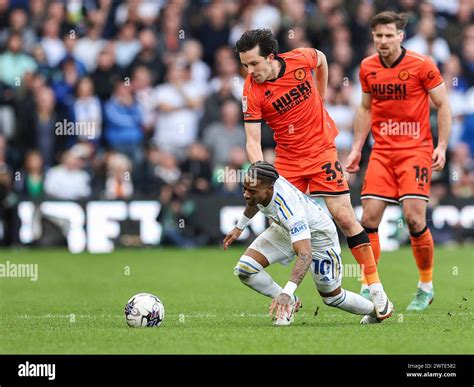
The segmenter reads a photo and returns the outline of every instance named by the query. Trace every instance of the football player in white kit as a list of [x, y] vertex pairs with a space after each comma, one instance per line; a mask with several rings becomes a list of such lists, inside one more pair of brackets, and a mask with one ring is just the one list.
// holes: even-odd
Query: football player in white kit
[[[270, 309], [270, 314], [275, 313], [275, 325], [288, 325], [293, 322], [294, 314], [302, 306], [299, 298], [294, 294], [309, 268], [318, 291], [326, 305], [338, 308], [353, 314], [364, 315], [360, 324], [377, 323], [381, 321], [372, 302], [357, 294], [341, 288], [342, 268], [339, 243], [335, 225], [323, 209], [286, 180], [280, 177], [274, 166], [266, 162], [260, 161], [252, 164], [244, 177], [243, 186], [243, 195], [247, 203], [246, 208], [234, 229], [228, 233], [223, 242], [224, 250], [237, 239], [255, 214], [260, 211], [274, 222], [262, 234], [257, 237], [240, 258], [235, 268], [234, 272], [244, 284], [256, 291], [273, 299]], [[263, 268], [276, 262], [287, 264], [296, 256], [297, 257], [290, 279], [283, 290]], [[388, 306], [393, 310], [393, 306], [387, 298]]]

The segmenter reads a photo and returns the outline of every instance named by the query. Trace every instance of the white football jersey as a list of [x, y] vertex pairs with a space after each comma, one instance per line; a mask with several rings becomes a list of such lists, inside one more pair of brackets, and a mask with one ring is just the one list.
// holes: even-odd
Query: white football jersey
[[328, 245], [332, 245], [337, 238], [337, 233], [335, 225], [323, 208], [306, 195], [301, 192], [284, 178], [280, 176], [275, 182], [273, 196], [270, 202], [266, 207], [260, 204], [256, 205], [263, 214], [285, 229], [289, 234], [292, 243], [305, 239], [312, 239], [312, 245], [324, 247]]

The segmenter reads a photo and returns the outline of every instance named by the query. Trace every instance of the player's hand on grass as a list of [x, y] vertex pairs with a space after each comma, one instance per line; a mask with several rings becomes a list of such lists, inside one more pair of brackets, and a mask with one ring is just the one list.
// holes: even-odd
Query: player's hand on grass
[[359, 171], [359, 165], [361, 158], [361, 152], [353, 151], [352, 150], [347, 159], [345, 167], [345, 168], [348, 173], [355, 173]]
[[270, 307], [270, 316], [272, 316], [275, 312], [275, 318], [277, 319], [282, 318], [286, 315], [290, 315], [291, 311], [291, 305], [292, 299], [288, 294], [284, 293], [280, 293], [280, 295], [273, 299], [272, 303]]
[[435, 171], [441, 171], [444, 167], [446, 160], [446, 150], [443, 148], [437, 147], [434, 151], [432, 157], [432, 169]]
[[224, 250], [228, 250], [227, 249], [235, 240], [239, 238], [243, 230], [240, 229], [236, 227], [234, 227], [234, 229], [229, 232], [226, 236], [223, 241], [223, 246]]

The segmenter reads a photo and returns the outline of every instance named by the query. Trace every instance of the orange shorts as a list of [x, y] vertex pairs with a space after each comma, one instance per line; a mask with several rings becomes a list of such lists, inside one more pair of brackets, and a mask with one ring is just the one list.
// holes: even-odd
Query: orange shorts
[[372, 151], [364, 181], [361, 196], [361, 200], [370, 198], [377, 199], [397, 204], [407, 198], [415, 198], [428, 201], [429, 197], [431, 178], [432, 150], [417, 150]]
[[280, 175], [282, 176], [304, 193], [308, 193], [312, 196], [336, 196], [350, 193], [348, 185], [341, 165], [338, 159], [337, 152], [335, 147], [330, 147], [317, 154], [314, 158], [309, 158], [297, 160], [289, 159], [279, 156], [276, 157], [275, 166]]

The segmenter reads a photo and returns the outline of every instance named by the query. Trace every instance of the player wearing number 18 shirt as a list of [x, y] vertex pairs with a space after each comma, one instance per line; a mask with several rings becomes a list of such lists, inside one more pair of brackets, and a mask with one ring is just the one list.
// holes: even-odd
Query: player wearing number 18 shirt
[[356, 218], [350, 202], [349, 189], [333, 142], [338, 132], [336, 126], [324, 107], [323, 100], [327, 88], [328, 72], [326, 58], [322, 52], [312, 48], [300, 48], [284, 53], [278, 53], [278, 43], [269, 29], [258, 29], [245, 32], [236, 44], [236, 50], [239, 54], [240, 60], [247, 71], [242, 100], [248, 159], [253, 163], [263, 160], [261, 145], [261, 121], [266, 121], [273, 131], [276, 144], [276, 157], [275, 166], [279, 174], [304, 193], [323, 197], [329, 211], [347, 238], [348, 244], [354, 257], [361, 266], [368, 281], [370, 292], [380, 320], [388, 317], [392, 314], [393, 306], [387, 297], [379, 278], [369, 238], [367, 234]]
[[[445, 163], [445, 155], [451, 123], [451, 113], [444, 83], [439, 71], [432, 59], [401, 47], [404, 34], [403, 29], [406, 22], [404, 17], [393, 12], [382, 12], [372, 20], [373, 39], [377, 53], [363, 60], [360, 69], [360, 79], [362, 87], [362, 103], [355, 118], [353, 147], [346, 164], [347, 172], [357, 172], [360, 159], [360, 153], [370, 128], [375, 141], [366, 173], [362, 191], [363, 212], [362, 223], [369, 235], [377, 262], [380, 255], [378, 227], [388, 203], [401, 203], [411, 237], [412, 249], [419, 272], [418, 290], [414, 299], [406, 310], [419, 311], [426, 309], [433, 299], [433, 288], [432, 284], [434, 243], [426, 221], [426, 206], [429, 196], [432, 169], [440, 172]], [[430, 97], [438, 111], [438, 145], [434, 150], [429, 120], [430, 112]], [[363, 286], [362, 293], [368, 295], [368, 289]]]

